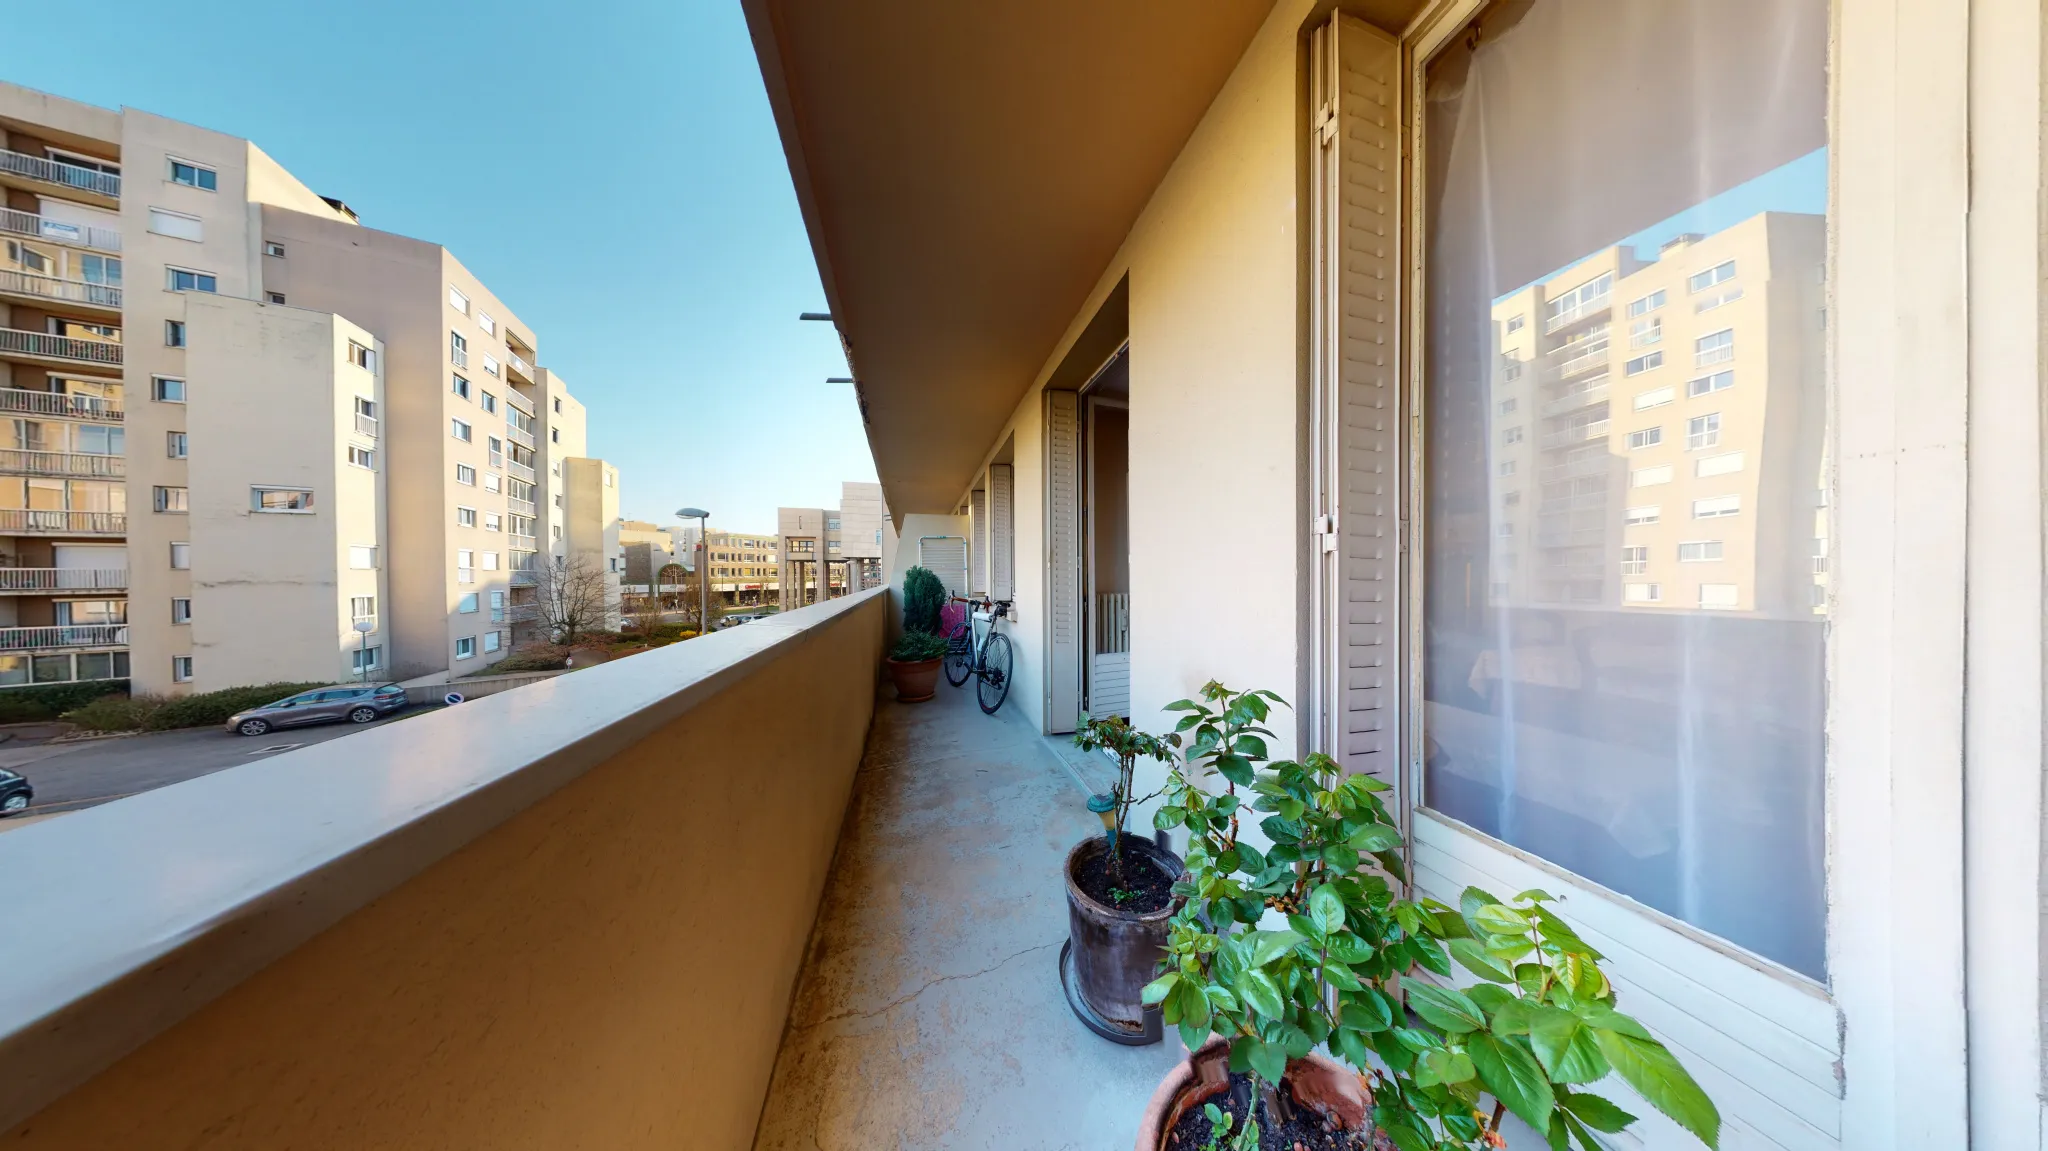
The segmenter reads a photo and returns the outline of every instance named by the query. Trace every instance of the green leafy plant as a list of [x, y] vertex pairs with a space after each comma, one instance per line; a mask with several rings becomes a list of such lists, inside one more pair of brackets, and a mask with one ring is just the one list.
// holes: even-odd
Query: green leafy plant
[[1115, 716], [1093, 718], [1084, 714], [1073, 740], [1076, 746], [1088, 751], [1107, 750], [1118, 762], [1118, 777], [1108, 797], [1109, 812], [1097, 812], [1111, 816], [1105, 822], [1111, 849], [1108, 858], [1108, 868], [1116, 889], [1122, 888], [1124, 876], [1122, 865], [1122, 839], [1132, 807], [1157, 796], [1135, 797], [1135, 764], [1141, 757], [1171, 763], [1179, 741], [1177, 737], [1158, 737], [1133, 727], [1123, 718]]
[[1223, 1110], [1213, 1103], [1205, 1103], [1202, 1111], [1211, 1124], [1210, 1134], [1201, 1151], [1222, 1151], [1227, 1147], [1241, 1146], [1256, 1148], [1260, 1132], [1256, 1119], [1251, 1119], [1235, 1140], [1229, 1138], [1235, 1119], [1235, 1114]]
[[[1292, 1060], [1321, 1047], [1356, 1069], [1373, 1086], [1375, 1122], [1402, 1151], [1504, 1147], [1501, 1125], [1510, 1112], [1530, 1124], [1557, 1151], [1599, 1151], [1596, 1133], [1620, 1132], [1637, 1118], [1585, 1088], [1614, 1074], [1710, 1148], [1718, 1145], [1719, 1112], [1678, 1060], [1636, 1020], [1616, 1010], [1615, 989], [1598, 965], [1602, 957], [1550, 909], [1551, 895], [1529, 890], [1508, 901], [1469, 887], [1457, 907], [1403, 897], [1402, 834], [1380, 797], [1388, 785], [1365, 775], [1346, 776], [1327, 755], [1269, 763], [1265, 721], [1280, 697], [1264, 690], [1239, 693], [1211, 681], [1200, 699], [1171, 703], [1188, 746], [1185, 762], [1170, 773], [1156, 825], [1188, 829], [1184, 906], [1171, 923], [1165, 972], [1144, 991], [1193, 1050], [1212, 1033], [1230, 1038], [1230, 1069], [1249, 1073], [1268, 1097]], [[1247, 811], [1263, 813], [1259, 826], [1272, 845], [1263, 852], [1238, 836]], [[1480, 980], [1462, 991], [1449, 986], [1454, 963]], [[1270, 913], [1285, 917], [1286, 928], [1261, 926]]]
[[942, 637], [928, 632], [906, 631], [890, 651], [889, 659], [900, 662], [920, 662], [944, 658], [948, 649], [948, 641]]
[[944, 586], [934, 573], [920, 566], [913, 566], [905, 573], [903, 589], [903, 628], [906, 633], [919, 632], [937, 634], [940, 630], [940, 618], [947, 596]]

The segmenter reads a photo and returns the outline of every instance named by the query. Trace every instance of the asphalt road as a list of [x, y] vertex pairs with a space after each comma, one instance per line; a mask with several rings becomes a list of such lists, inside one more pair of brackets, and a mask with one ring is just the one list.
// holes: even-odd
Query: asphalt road
[[[74, 810], [175, 783], [305, 746], [347, 736], [365, 728], [343, 723], [278, 730], [261, 737], [243, 737], [212, 728], [18, 747], [0, 744], [0, 766], [23, 773], [35, 787], [35, 798], [29, 812], [7, 824], [36, 815]], [[394, 715], [367, 727], [395, 721]]]

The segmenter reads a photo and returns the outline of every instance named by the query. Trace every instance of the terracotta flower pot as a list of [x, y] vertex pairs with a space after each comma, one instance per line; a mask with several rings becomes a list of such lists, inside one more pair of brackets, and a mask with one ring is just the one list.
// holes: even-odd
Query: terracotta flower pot
[[[1127, 911], [1098, 902], [1079, 889], [1075, 877], [1081, 865], [1107, 853], [1109, 843], [1104, 836], [1091, 836], [1075, 846], [1067, 856], [1064, 871], [1071, 938], [1062, 953], [1062, 978], [1074, 1013], [1094, 1032], [1119, 1044], [1144, 1045], [1157, 1042], [1163, 1037], [1158, 1011], [1143, 1006], [1140, 993], [1155, 978], [1166, 944], [1173, 905], [1146, 914]], [[1153, 866], [1172, 880], [1183, 871], [1182, 860], [1146, 837], [1126, 834], [1125, 866]]]
[[885, 661], [900, 701], [907, 702], [917, 702], [931, 699], [935, 692], [942, 665], [943, 658], [921, 661], [899, 661], [890, 659]]
[[[1168, 1073], [1155, 1091], [1141, 1122], [1134, 1151], [1167, 1151], [1164, 1142], [1184, 1113], [1229, 1091], [1229, 1046], [1221, 1036], [1212, 1038]], [[1359, 1132], [1370, 1130], [1371, 1094], [1364, 1080], [1353, 1070], [1317, 1052], [1289, 1063], [1284, 1082], [1296, 1103], [1328, 1118], [1341, 1130]], [[1392, 1151], [1392, 1142], [1382, 1133], [1374, 1133], [1373, 1147]]]

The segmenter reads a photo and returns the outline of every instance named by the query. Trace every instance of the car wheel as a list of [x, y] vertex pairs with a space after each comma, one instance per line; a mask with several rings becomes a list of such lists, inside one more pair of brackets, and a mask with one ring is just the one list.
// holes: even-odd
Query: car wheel
[[367, 724], [378, 718], [378, 714], [374, 708], [367, 706], [361, 706], [350, 711], [347, 717], [350, 722], [357, 724]]
[[0, 815], [12, 816], [26, 810], [30, 804], [29, 796], [17, 793], [9, 796], [4, 800], [0, 800]]
[[270, 732], [272, 725], [267, 721], [260, 718], [252, 718], [243, 721], [236, 729], [242, 736], [260, 736]]

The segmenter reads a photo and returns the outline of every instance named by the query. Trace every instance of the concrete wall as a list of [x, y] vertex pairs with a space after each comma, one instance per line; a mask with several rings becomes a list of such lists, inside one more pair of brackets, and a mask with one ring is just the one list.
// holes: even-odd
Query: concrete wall
[[[602, 718], [595, 732], [527, 750], [537, 765], [566, 759], [634, 717], [602, 714], [605, 696], [638, 696], [647, 676], [671, 676], [673, 698], [693, 699], [553, 792], [402, 882], [188, 1016], [5, 1135], [13, 1149], [119, 1147], [128, 1151], [386, 1148], [391, 1149], [749, 1149], [870, 721], [886, 600], [874, 596], [815, 608], [406, 722], [405, 741], [462, 741], [464, 724], [542, 725], [507, 702], [574, 695], [581, 703], [542, 711]], [[713, 652], [745, 653], [718, 670], [720, 687], [699, 699], [690, 694]], [[787, 723], [789, 699], [806, 700], [804, 723]]]

